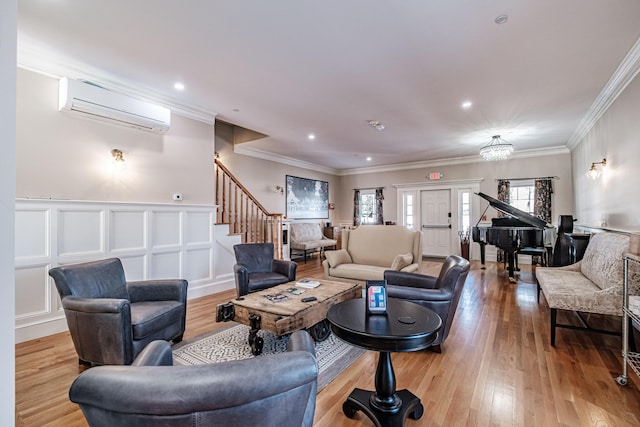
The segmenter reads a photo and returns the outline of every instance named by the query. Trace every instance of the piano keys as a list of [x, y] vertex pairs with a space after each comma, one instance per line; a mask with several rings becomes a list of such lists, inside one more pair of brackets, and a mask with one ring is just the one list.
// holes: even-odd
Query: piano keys
[[492, 218], [492, 227], [472, 227], [472, 240], [480, 244], [481, 256], [481, 261], [484, 267], [485, 261], [485, 245], [491, 244], [505, 251], [508, 266], [509, 280], [515, 283], [515, 258], [517, 251], [526, 247], [543, 248], [551, 248], [555, 241], [555, 228], [544, 221], [516, 208], [483, 193], [475, 193], [488, 201], [490, 206], [506, 214], [508, 217], [498, 218]]

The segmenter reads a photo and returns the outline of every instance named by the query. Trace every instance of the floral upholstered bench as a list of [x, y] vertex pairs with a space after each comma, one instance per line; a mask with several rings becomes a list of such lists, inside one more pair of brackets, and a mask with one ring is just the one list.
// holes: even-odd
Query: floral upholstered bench
[[[577, 263], [563, 267], [538, 267], [535, 272], [538, 283], [538, 297], [542, 290], [551, 312], [551, 345], [555, 346], [555, 338], [556, 328], [577, 329], [620, 336], [619, 332], [591, 328], [580, 313], [591, 313], [616, 316], [622, 316], [623, 290], [623, 253], [628, 251], [629, 245], [629, 236], [624, 234], [612, 232], [601, 232], [593, 235], [589, 242], [582, 260]], [[557, 324], [557, 310], [566, 310], [576, 312], [584, 326]], [[630, 285], [630, 294], [640, 294], [638, 274], [634, 273]]]
[[332, 247], [336, 248], [338, 240], [330, 239], [323, 235], [323, 232], [319, 223], [291, 223], [290, 251], [291, 257], [294, 253], [303, 254], [305, 264], [307, 259], [308, 254], [319, 250], [322, 251], [328, 247]]

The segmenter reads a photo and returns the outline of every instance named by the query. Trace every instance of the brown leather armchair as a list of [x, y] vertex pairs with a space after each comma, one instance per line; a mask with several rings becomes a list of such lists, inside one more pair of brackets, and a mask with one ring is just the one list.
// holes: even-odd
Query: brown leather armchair
[[112, 365], [129, 365], [148, 343], [155, 340], [172, 340], [176, 343], [181, 341], [185, 328], [187, 289], [188, 284], [186, 280], [151, 280], [132, 282], [127, 282], [121, 261], [115, 258], [92, 262], [54, 267], [48, 273], [53, 278], [61, 299], [70, 333], [81, 364]]
[[247, 243], [234, 245], [234, 251], [237, 263], [234, 265], [234, 269], [236, 288], [238, 297], [254, 292], [265, 289], [284, 283], [295, 281], [297, 264], [292, 261], [274, 259], [274, 247], [273, 243]]
[[469, 261], [459, 256], [452, 255], [447, 257], [442, 266], [439, 276], [435, 277], [421, 274], [389, 270], [384, 271], [384, 277], [387, 282], [387, 297], [407, 300], [419, 304], [436, 312], [441, 318], [443, 323], [438, 336], [432, 344], [431, 350], [441, 353], [441, 345], [447, 338], [470, 266]]
[[261, 356], [243, 360], [193, 366], [172, 366], [172, 352], [167, 342], [155, 341], [148, 345], [131, 366], [102, 366], [87, 370], [76, 379], [70, 388], [69, 397], [72, 402], [79, 404], [90, 427], [115, 426], [242, 426], [289, 427], [311, 427], [313, 423], [317, 389], [317, 370], [314, 342], [306, 331], [296, 331], [290, 337], [288, 352]]

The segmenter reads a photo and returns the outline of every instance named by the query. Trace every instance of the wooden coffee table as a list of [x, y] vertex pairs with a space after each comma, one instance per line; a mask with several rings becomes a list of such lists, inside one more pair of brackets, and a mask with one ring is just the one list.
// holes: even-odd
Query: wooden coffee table
[[[307, 329], [315, 341], [323, 341], [331, 334], [330, 326], [326, 319], [327, 312], [334, 305], [346, 300], [362, 297], [362, 285], [355, 283], [349, 283], [317, 279], [321, 283], [318, 287], [311, 289], [296, 287], [296, 282], [291, 282], [249, 294], [226, 303], [218, 305], [216, 315], [216, 322], [233, 320], [251, 327], [248, 340], [254, 355], [262, 353], [263, 339], [256, 334], [261, 329], [274, 333], [277, 337], [303, 329]], [[264, 296], [278, 293], [286, 295], [288, 299], [278, 302], [273, 302]], [[287, 292], [289, 288], [303, 289], [304, 293], [297, 295]], [[315, 297], [315, 301], [303, 302], [302, 298]]]

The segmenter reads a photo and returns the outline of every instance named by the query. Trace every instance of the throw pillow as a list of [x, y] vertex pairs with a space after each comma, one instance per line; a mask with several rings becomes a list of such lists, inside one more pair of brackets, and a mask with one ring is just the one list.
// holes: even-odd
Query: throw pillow
[[339, 250], [325, 251], [325, 257], [328, 262], [330, 267], [334, 268], [341, 264], [352, 263], [352, 259], [346, 249], [341, 249]]
[[401, 254], [396, 256], [392, 263], [391, 268], [392, 270], [396, 270], [399, 271], [408, 266], [412, 263], [413, 259], [413, 255], [410, 253], [406, 253], [408, 254]]

